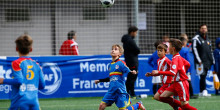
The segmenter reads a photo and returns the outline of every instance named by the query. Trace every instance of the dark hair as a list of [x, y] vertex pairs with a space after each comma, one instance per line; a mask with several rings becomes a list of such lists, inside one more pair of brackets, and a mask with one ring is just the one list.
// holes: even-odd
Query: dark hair
[[167, 51], [168, 46], [165, 44], [159, 44], [157, 47], [157, 49], [164, 49], [165, 51], [166, 53]]
[[130, 32], [134, 32], [138, 31], [138, 28], [136, 26], [132, 26], [128, 28], [128, 34], [132, 33]]
[[162, 44], [164, 43], [160, 40], [156, 41], [154, 44], [154, 46], [157, 50], [157, 46], [160, 44]]
[[68, 40], [69, 40], [73, 39], [73, 35], [74, 37], [76, 33], [73, 29], [72, 31], [68, 32], [67, 37], [68, 35]]
[[183, 43], [178, 39], [171, 39], [169, 42], [171, 46], [172, 44], [172, 47], [175, 47], [176, 52], [178, 52], [182, 49]]
[[179, 39], [182, 43], [182, 45], [184, 41], [186, 41], [188, 40], [183, 37], [180, 37]]
[[30, 51], [32, 47], [33, 40], [32, 39], [29, 35], [25, 34], [23, 35], [22, 35], [15, 40], [16, 46], [18, 50], [21, 54], [28, 54]]
[[202, 26], [206, 26], [207, 28], [207, 25], [206, 24], [202, 24], [199, 26], [199, 30]]

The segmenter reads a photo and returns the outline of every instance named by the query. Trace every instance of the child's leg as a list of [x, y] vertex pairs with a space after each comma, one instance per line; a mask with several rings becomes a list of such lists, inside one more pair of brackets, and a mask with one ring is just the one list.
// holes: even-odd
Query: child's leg
[[180, 81], [177, 83], [176, 84], [176, 92], [178, 93], [179, 99], [181, 102], [181, 106], [182, 110], [197, 110], [197, 109], [193, 107], [188, 104], [189, 98], [189, 85], [188, 81], [184, 80], [186, 81]]
[[105, 103], [101, 102], [99, 108], [99, 110], [103, 110], [108, 106], [107, 103]]
[[167, 103], [174, 108], [177, 107], [181, 107], [181, 105], [180, 101], [177, 100], [171, 97], [174, 93], [169, 91], [165, 91], [160, 95], [159, 100], [162, 102]]
[[189, 105], [188, 101], [181, 101], [181, 106], [182, 104], [181, 109], [184, 110], [198, 110], [196, 108]]
[[[145, 108], [140, 100], [139, 102], [138, 102], [135, 104], [126, 108], [126, 110], [139, 110], [137, 109], [145, 110]], [[120, 110], [121, 110], [121, 109], [120, 108]]]
[[154, 99], [158, 101], [159, 101], [160, 94], [158, 92], [154, 95]]

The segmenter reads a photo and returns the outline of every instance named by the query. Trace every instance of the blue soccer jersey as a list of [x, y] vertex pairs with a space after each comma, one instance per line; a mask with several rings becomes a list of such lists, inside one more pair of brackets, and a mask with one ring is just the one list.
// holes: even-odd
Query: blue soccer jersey
[[108, 103], [106, 104], [110, 105], [114, 103], [115, 103], [118, 108], [123, 109], [127, 107], [131, 102], [128, 93], [126, 91], [125, 81], [123, 75], [130, 72], [130, 69], [126, 66], [125, 62], [124, 62], [119, 59], [115, 60], [117, 61], [111, 63], [109, 67], [109, 72], [110, 72], [109, 76], [110, 80], [109, 90], [108, 91], [105, 95], [102, 100], [102, 103]]
[[43, 89], [45, 86], [45, 82], [44, 80], [42, 71], [40, 67], [35, 61], [28, 57], [20, 57], [20, 58], [12, 62], [12, 68], [13, 72], [12, 73], [12, 78], [14, 79], [4, 79], [3, 83], [12, 85], [11, 100], [11, 105], [9, 109], [15, 110], [19, 109], [23, 110], [30, 109], [38, 110], [39, 108], [38, 95], [38, 91], [39, 89]]
[[130, 69], [126, 66], [125, 62], [120, 60], [119, 58], [118, 60], [115, 60], [117, 61], [111, 63], [109, 67], [109, 70], [110, 74], [109, 72], [110, 83], [108, 92], [114, 92], [123, 93], [127, 93], [126, 89], [125, 82], [123, 75], [124, 74], [129, 73], [130, 71]]

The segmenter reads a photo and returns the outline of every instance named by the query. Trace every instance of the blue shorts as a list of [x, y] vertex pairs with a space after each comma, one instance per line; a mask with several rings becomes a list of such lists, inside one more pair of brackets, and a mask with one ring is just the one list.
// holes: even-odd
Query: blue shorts
[[7, 110], [40, 110], [40, 108], [38, 100], [19, 100], [21, 101], [17, 101], [16, 103], [11, 104], [10, 108]]
[[102, 103], [107, 103], [108, 106], [109, 104], [109, 106], [113, 104], [114, 102], [116, 105], [119, 109], [123, 109], [130, 105], [131, 103], [129, 95], [126, 93], [111, 93], [107, 92], [103, 98], [102, 101]]

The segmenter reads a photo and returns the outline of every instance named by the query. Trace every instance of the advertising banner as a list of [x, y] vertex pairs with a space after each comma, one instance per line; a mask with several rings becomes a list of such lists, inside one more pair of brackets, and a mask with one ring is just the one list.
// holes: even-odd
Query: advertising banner
[[[44, 90], [39, 91], [39, 98], [54, 98], [75, 97], [90, 97], [103, 96], [108, 90], [109, 82], [95, 84], [95, 80], [108, 77], [109, 75], [108, 66], [111, 62], [111, 55], [95, 55], [93, 56], [47, 56], [31, 57], [32, 59], [37, 61], [41, 66], [44, 74], [44, 78], [46, 82], [46, 86]], [[135, 90], [136, 94], [145, 94], [152, 95], [152, 77], [145, 77], [145, 72], [152, 72], [152, 67], [148, 65], [148, 58], [152, 55], [139, 55], [139, 70], [138, 77], [135, 84]], [[19, 57], [0, 57], [0, 77], [9, 78], [12, 72], [11, 67], [11, 62], [17, 59]], [[0, 85], [0, 99], [9, 99], [10, 97], [11, 85]], [[199, 78], [196, 74], [196, 71], [193, 66], [191, 77], [194, 91], [197, 95], [199, 92]], [[207, 89], [210, 93], [214, 93], [213, 78], [211, 69], [207, 76]], [[126, 81], [127, 74], [123, 74]], [[168, 55], [168, 59], [172, 57], [171, 55]], [[123, 56], [119, 59], [124, 60]], [[191, 65], [194, 66], [194, 64]], [[193, 56], [192, 59], [193, 61]]]

